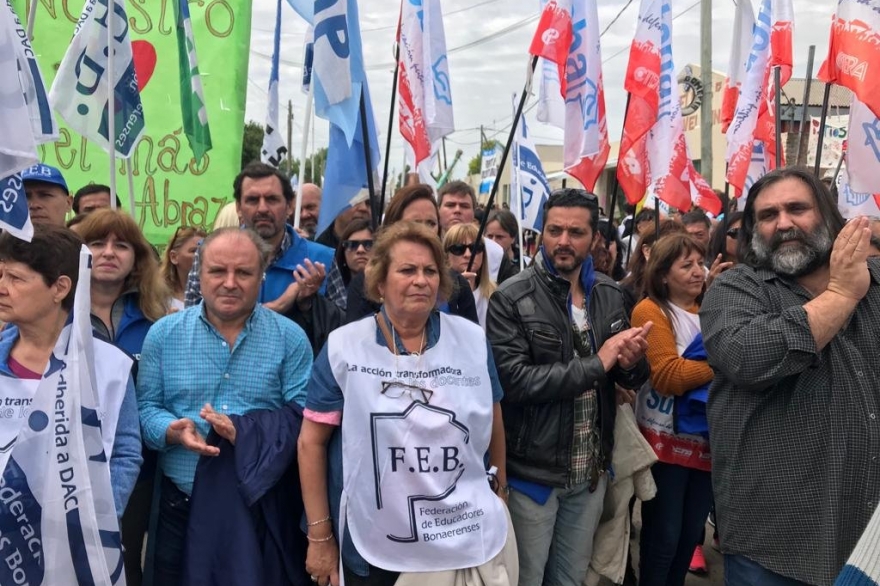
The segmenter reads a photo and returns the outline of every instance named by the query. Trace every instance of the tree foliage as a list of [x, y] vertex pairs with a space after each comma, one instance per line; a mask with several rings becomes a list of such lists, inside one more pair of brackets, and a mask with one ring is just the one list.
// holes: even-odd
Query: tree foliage
[[264, 133], [263, 125], [254, 121], [248, 121], [244, 127], [242, 150], [242, 161], [241, 159], [242, 168], [251, 162], [260, 160]]

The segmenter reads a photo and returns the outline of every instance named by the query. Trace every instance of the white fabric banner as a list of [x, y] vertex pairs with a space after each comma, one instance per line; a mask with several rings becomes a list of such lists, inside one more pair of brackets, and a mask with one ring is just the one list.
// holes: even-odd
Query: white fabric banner
[[846, 160], [849, 171], [849, 183], [854, 191], [862, 193], [880, 193], [880, 121], [867, 106], [854, 96], [850, 110], [850, 118], [847, 136]]
[[[84, 246], [80, 256], [79, 280], [72, 323], [65, 327], [56, 344], [46, 372], [40, 381], [5, 379], [2, 386], [4, 417], [0, 426], [0, 468], [3, 472], [0, 482], [0, 526], [4, 529], [0, 541], [0, 584], [24, 584], [52, 586], [125, 586], [120, 532], [110, 479], [108, 461], [119, 404], [101, 406], [95, 384], [93, 343], [90, 319], [90, 254]], [[117, 356], [114, 365], [125, 370], [126, 363]], [[109, 438], [105, 438], [102, 427], [107, 428]]]
[[[835, 169], [843, 154], [850, 123], [849, 115], [840, 115], [836, 116], [828, 115], [826, 119], [826, 125], [820, 163], [820, 167]], [[820, 124], [820, 117], [810, 117], [810, 132], [808, 142], [807, 167], [815, 166]]]

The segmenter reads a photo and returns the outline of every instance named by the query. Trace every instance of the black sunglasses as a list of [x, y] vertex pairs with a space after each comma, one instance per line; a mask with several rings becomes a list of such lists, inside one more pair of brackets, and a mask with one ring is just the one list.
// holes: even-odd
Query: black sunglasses
[[726, 232], [727, 236], [733, 239], [737, 239], [739, 234], [740, 230], [739, 228], [731, 228]]
[[342, 242], [342, 246], [346, 249], [352, 251], [356, 251], [359, 247], [363, 246], [364, 250], [368, 252], [373, 248], [373, 242], [372, 238], [367, 240], [347, 240]]
[[461, 256], [468, 250], [470, 250], [472, 255], [475, 255], [484, 252], [485, 248], [484, 242], [475, 242], [477, 243], [465, 244], [453, 244], [446, 247], [447, 252], [455, 256]]

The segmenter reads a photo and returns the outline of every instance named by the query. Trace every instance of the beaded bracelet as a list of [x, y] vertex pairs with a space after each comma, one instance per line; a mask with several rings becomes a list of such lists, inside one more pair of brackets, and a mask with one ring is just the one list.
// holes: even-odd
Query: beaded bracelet
[[314, 522], [307, 523], [307, 526], [312, 527], [323, 523], [332, 521], [331, 517], [329, 516]]

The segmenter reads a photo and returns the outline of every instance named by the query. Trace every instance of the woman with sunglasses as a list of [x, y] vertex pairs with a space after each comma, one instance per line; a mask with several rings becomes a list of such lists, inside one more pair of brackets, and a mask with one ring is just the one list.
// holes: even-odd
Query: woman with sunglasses
[[[474, 297], [479, 322], [485, 331], [485, 322], [489, 299], [498, 286], [489, 276], [488, 263], [484, 262], [485, 256], [485, 246], [482, 241], [476, 242], [478, 228], [473, 224], [457, 224], [450, 227], [443, 239], [443, 244], [450, 268], [458, 272], [467, 280]], [[473, 264], [469, 272], [467, 268], [473, 257]]]
[[724, 222], [719, 222], [715, 227], [713, 231], [708, 245], [707, 264], [710, 264], [720, 257], [720, 262], [730, 262], [734, 263], [738, 262], [737, 255], [737, 242], [743, 216], [743, 212], [737, 211], [730, 214], [726, 227]]
[[[490, 348], [481, 327], [461, 317], [439, 313], [438, 305], [451, 294], [453, 283], [436, 230], [408, 221], [401, 221], [381, 230], [365, 273], [367, 295], [379, 304], [379, 311], [333, 331], [313, 366], [298, 444], [298, 458], [308, 541], [306, 568], [316, 585], [339, 584], [340, 560], [345, 583], [350, 586], [381, 586], [399, 584], [398, 577], [415, 584], [433, 580], [426, 572], [468, 571], [493, 576], [497, 584], [517, 584], [518, 573], [513, 535], [502, 499], [506, 499], [506, 454], [500, 402], [502, 394]], [[487, 463], [498, 470], [487, 483]], [[466, 583], [464, 572], [455, 583]]]
[[185, 289], [188, 275], [193, 263], [193, 259], [200, 242], [208, 234], [200, 228], [185, 226], [180, 226], [174, 233], [163, 254], [160, 266], [160, 275], [171, 293], [170, 310], [183, 310]]
[[[433, 188], [424, 184], [418, 184], [400, 188], [394, 195], [386, 211], [382, 226], [383, 230], [401, 221], [408, 221], [418, 223], [427, 227], [440, 238], [439, 211]], [[473, 294], [465, 279], [453, 270], [451, 276], [454, 282], [452, 294], [439, 306], [441, 312], [462, 316], [478, 324], [478, 318]], [[374, 313], [379, 310], [379, 305], [368, 299], [365, 292], [363, 275], [355, 275], [349, 285], [349, 296], [347, 301], [346, 322], [351, 322]]]
[[328, 283], [327, 296], [345, 312], [347, 306], [348, 288], [354, 275], [362, 274], [370, 257], [373, 245], [373, 233], [369, 219], [358, 219], [351, 222], [342, 233], [340, 243], [336, 250], [334, 259], [339, 271], [344, 287], [331, 287]]

